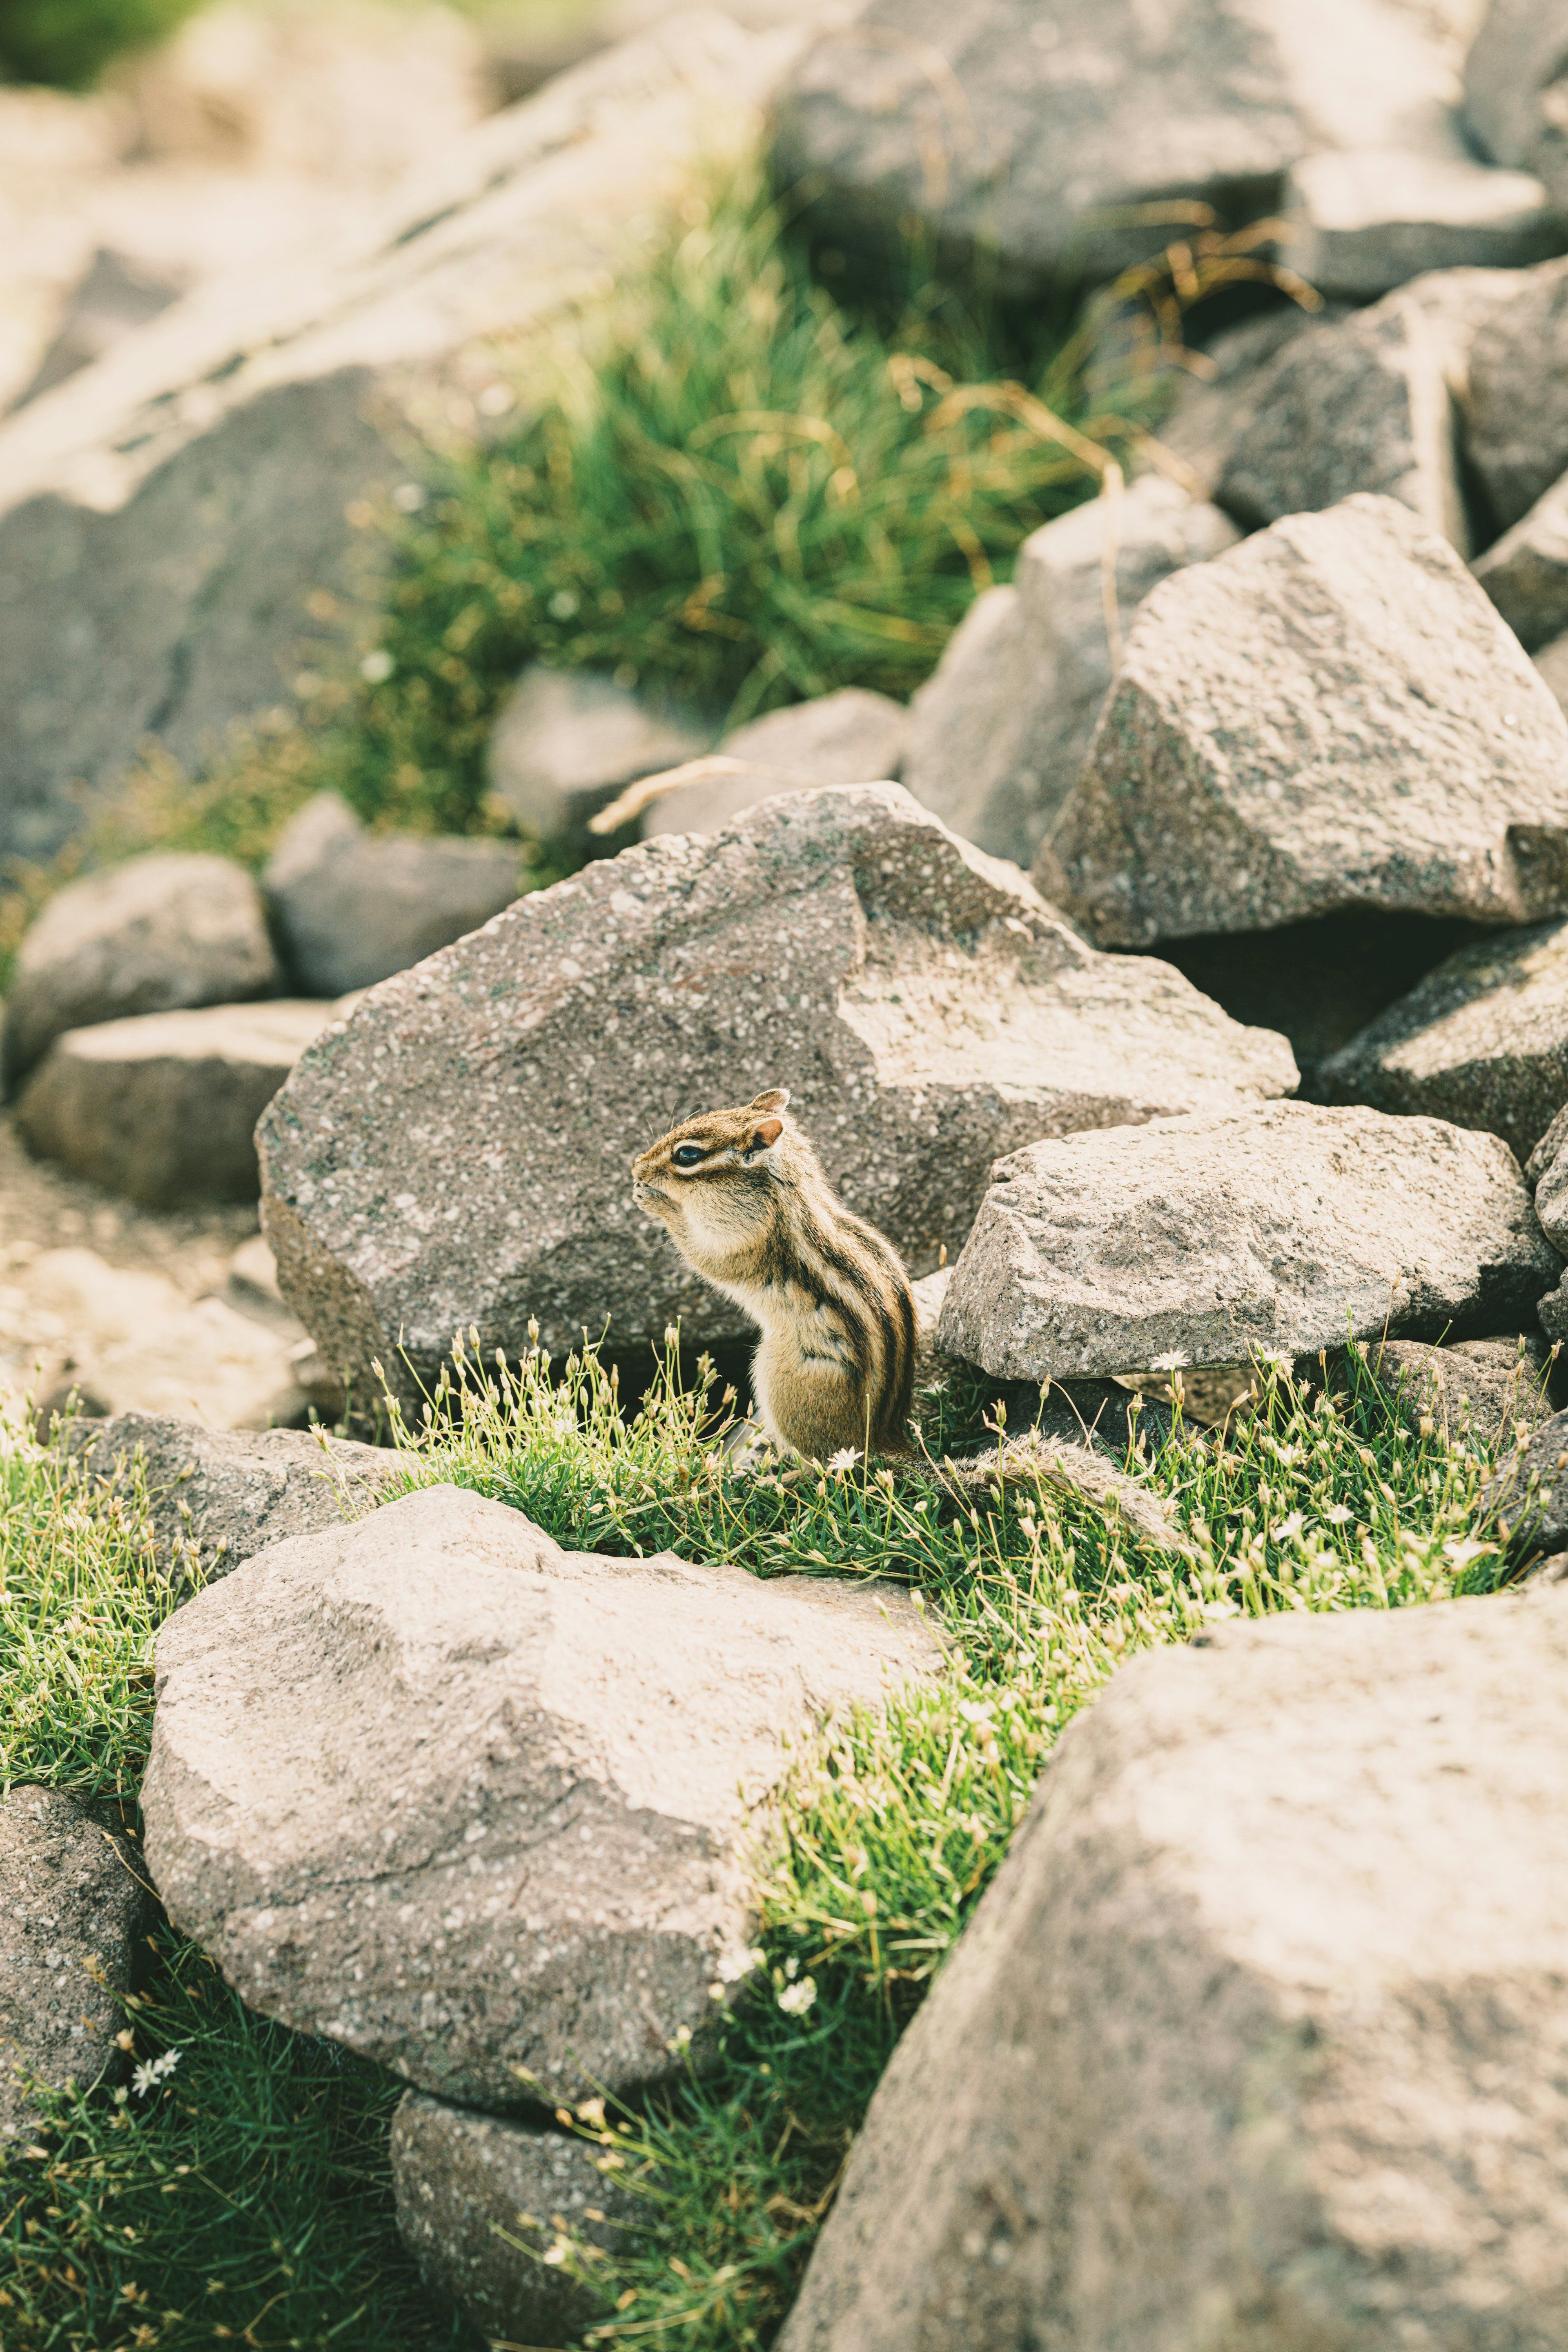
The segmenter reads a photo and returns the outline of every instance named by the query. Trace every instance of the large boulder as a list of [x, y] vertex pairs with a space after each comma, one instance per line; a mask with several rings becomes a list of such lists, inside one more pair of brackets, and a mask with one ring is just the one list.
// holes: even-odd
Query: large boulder
[[1563, 0], [1490, 0], [1466, 59], [1463, 102], [1468, 123], [1482, 150], [1500, 164], [1523, 168], [1543, 179], [1560, 212], [1568, 211], [1568, 107], [1563, 103], [1568, 78], [1568, 8]]
[[1207, 1631], [1197, 1644], [1134, 1660], [1065, 1733], [1008, 1858], [882, 2080], [779, 2352], [978, 2352], [1223, 2346], [1230, 2352], [1404, 2345], [1549, 2352], [1568, 2327], [1568, 2116], [1562, 1958], [1568, 1930], [1567, 1594], [1519, 1601], [1468, 1600], [1416, 1610], [1280, 1617]]
[[197, 1201], [254, 1201], [260, 1191], [254, 1135], [258, 1118], [308, 1045], [335, 1020], [333, 1003], [281, 998], [263, 1004], [210, 1006], [195, 1012], [149, 1014], [68, 1032], [57, 1040], [28, 1080], [16, 1105], [17, 1124], [30, 1150], [149, 1206], [164, 1209]]
[[1466, 436], [1468, 459], [1487, 496], [1497, 529], [1509, 530], [1568, 469], [1568, 259], [1551, 262], [1520, 276], [1512, 299], [1499, 307], [1476, 332], [1469, 354]]
[[1503, 922], [1535, 920], [1568, 904], [1568, 721], [1521, 646], [1447, 544], [1394, 499], [1358, 495], [1323, 513], [1290, 516], [1209, 564], [1191, 566], [1158, 587], [1140, 615], [1082, 773], [1034, 868], [1037, 886], [1104, 944], [1145, 945], [1160, 938], [1266, 929], [1354, 907]]
[[50, 854], [84, 819], [78, 778], [98, 794], [113, 789], [150, 732], [193, 766], [234, 720], [256, 719], [310, 693], [322, 625], [306, 618], [305, 597], [363, 589], [379, 498], [404, 478], [410, 439], [478, 426], [480, 400], [535, 358], [548, 375], [543, 346], [566, 305], [595, 299], [690, 171], [755, 136], [759, 110], [801, 47], [798, 26], [749, 37], [716, 11], [676, 16], [432, 151], [360, 230], [219, 275], [0, 426], [0, 853]]
[[321, 793], [296, 814], [277, 843], [263, 878], [294, 984], [306, 997], [334, 997], [370, 986], [479, 928], [520, 895], [520, 853], [516, 842], [370, 835], [337, 794]]
[[58, 1036], [75, 1028], [136, 1015], [268, 996], [279, 987], [279, 974], [260, 897], [251, 877], [234, 862], [212, 856], [152, 854], [67, 885], [27, 930], [16, 957], [5, 1009], [4, 1076], [12, 1085], [38, 1061]]
[[135, 1942], [147, 1906], [142, 1881], [127, 1842], [64, 1794], [38, 1787], [18, 1787], [0, 1796], [0, 2168], [9, 2142], [34, 2137], [38, 2127], [30, 2096], [33, 2083], [58, 2091], [70, 2084], [84, 2091], [123, 2072], [123, 2059], [113, 2040], [123, 2021], [122, 1998], [133, 1989]]
[[1106, 587], [1113, 568], [1118, 637], [1157, 583], [1185, 564], [1209, 560], [1235, 543], [1239, 534], [1219, 509], [1151, 474], [1116, 500], [1098, 499], [1039, 529], [1023, 543], [1012, 585], [984, 592], [952, 638], [935, 674], [913, 698], [903, 780], [917, 798], [977, 846], [1026, 866], [1079, 773], [1115, 669]]
[[836, 244], [852, 256], [877, 251], [911, 213], [954, 257], [994, 248], [998, 289], [1006, 297], [1048, 294], [1064, 276], [1110, 277], [1170, 243], [1203, 204], [1239, 226], [1279, 206], [1285, 174], [1299, 158], [1324, 148], [1400, 146], [1414, 117], [1445, 110], [1458, 92], [1454, 71], [1415, 16], [1370, 0], [1348, 0], [1334, 21], [1340, 52], [1359, 61], [1353, 77], [1325, 71], [1289, 1], [1181, 0], [1156, 12], [1129, 0], [1060, 0], [1045, 15], [1033, 0], [984, 0], [958, 11], [938, 0], [872, 0], [849, 27], [834, 27], [804, 59], [777, 109], [776, 165], [783, 178], [819, 190], [815, 209]]
[[1540, 1231], [1516, 1160], [1502, 1141], [1427, 1118], [1394, 1118], [1373, 1110], [1279, 1104], [1044, 1141], [1002, 1160], [942, 1301], [937, 1345], [1003, 1378], [1039, 1380], [1315, 1355], [1353, 1338], [1464, 1338], [1525, 1324], [1560, 1262]]
[[204, 1945], [249, 2006], [356, 2048], [442, 2097], [498, 2111], [630, 2093], [708, 2057], [725, 1992], [752, 1973], [750, 1867], [766, 1842], [773, 1790], [820, 1725], [934, 1666], [939, 1646], [904, 1593], [866, 1582], [797, 1577], [761, 1582], [732, 1567], [565, 1552], [516, 1510], [445, 1486], [386, 1505], [358, 1525], [274, 1544], [176, 1612], [160, 1633], [154, 1743], [142, 1796], [152, 1874], [174, 1921]]
[[1561, 920], [1482, 940], [1448, 959], [1320, 1067], [1316, 1084], [1324, 1100], [1368, 1103], [1384, 1111], [1423, 1114], [1500, 1135], [1524, 1162], [1568, 1096], [1568, 921]]
[[675, 1118], [784, 1082], [836, 1186], [924, 1273], [967, 1233], [996, 1153], [1043, 1135], [1264, 1098], [1293, 1088], [1294, 1065], [1279, 1037], [1235, 1025], [1164, 965], [1096, 955], [1039, 899], [1020, 873], [962, 844], [897, 785], [796, 793], [764, 803], [717, 835], [660, 838], [521, 901], [478, 935], [378, 989], [300, 1066], [262, 1121], [266, 1224], [284, 1293], [333, 1368], [371, 1394], [377, 1362], [415, 1406], [460, 1331], [478, 1326], [484, 1348], [524, 1349], [531, 1317], [552, 1354], [609, 1327], [615, 1343], [657, 1342], [673, 1320], [712, 1339], [748, 1331], [744, 1316], [700, 1282], [630, 1198], [629, 1160]]

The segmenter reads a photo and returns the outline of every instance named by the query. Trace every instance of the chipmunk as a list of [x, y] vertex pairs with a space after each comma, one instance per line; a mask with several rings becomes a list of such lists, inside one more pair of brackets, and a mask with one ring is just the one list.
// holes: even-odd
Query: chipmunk
[[686, 1262], [754, 1318], [763, 1335], [753, 1364], [755, 1402], [765, 1434], [782, 1450], [821, 1463], [844, 1453], [877, 1454], [963, 1505], [994, 1480], [1035, 1490], [1049, 1484], [1122, 1517], [1145, 1540], [1164, 1550], [1188, 1549], [1163, 1501], [1119, 1470], [1095, 1447], [1027, 1435], [973, 1460], [935, 1466], [911, 1444], [908, 1429], [917, 1363], [916, 1315], [907, 1272], [889, 1242], [837, 1199], [808, 1139], [785, 1117], [789, 1090], [771, 1087], [742, 1108], [696, 1116], [673, 1128], [633, 1161], [633, 1198], [642, 1210], [665, 1223]]
[[633, 1162], [633, 1193], [638, 1206], [666, 1224], [687, 1263], [752, 1316], [763, 1334], [753, 1366], [755, 1402], [764, 1433], [784, 1450], [821, 1461], [845, 1450], [881, 1454], [910, 1452], [906, 1428], [912, 1400], [916, 1356], [916, 1315], [906, 1270], [890, 1243], [837, 1199], [806, 1137], [785, 1117], [789, 1090], [773, 1087], [746, 1106], [690, 1118], [671, 1129]]

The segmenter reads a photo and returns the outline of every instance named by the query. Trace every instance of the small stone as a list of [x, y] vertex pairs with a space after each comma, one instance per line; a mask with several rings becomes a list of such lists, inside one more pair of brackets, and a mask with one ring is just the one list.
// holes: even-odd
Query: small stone
[[1454, 153], [1396, 148], [1321, 152], [1300, 160], [1287, 178], [1283, 212], [1292, 229], [1285, 249], [1291, 268], [1326, 297], [1355, 302], [1373, 301], [1424, 273], [1460, 267], [1518, 269], [1562, 252], [1565, 227], [1541, 182], [1528, 173], [1487, 167], [1464, 153], [1456, 141]]
[[1555, 1280], [1559, 1257], [1542, 1235], [1514, 1157], [1501, 1140], [1426, 1118], [1394, 1118], [1373, 1110], [1275, 1103], [1247, 1111], [1170, 1119], [1042, 1142], [1002, 1160], [942, 1303], [938, 1346], [1007, 1380], [1112, 1375], [1318, 1354], [1354, 1338], [1459, 1338], [1531, 1318], [1543, 1282]]
[[399, 2231], [429, 2291], [453, 2304], [485, 2338], [523, 2339], [534, 2351], [572, 2343], [604, 2309], [602, 2299], [546, 2258], [563, 2221], [575, 2240], [614, 2253], [625, 2239], [625, 2222], [651, 2220], [653, 2208], [619, 2187], [614, 2168], [600, 2169], [601, 2150], [564, 2133], [477, 2114], [410, 2091], [394, 2117], [390, 2155]]
[[287, 825], [262, 877], [294, 983], [306, 997], [334, 997], [373, 985], [479, 928], [519, 896], [520, 846], [500, 841], [371, 835], [335, 793], [320, 793]]
[[718, 746], [718, 757], [744, 763], [745, 772], [697, 779], [647, 803], [641, 829], [644, 839], [665, 834], [716, 831], [773, 793], [896, 779], [900, 772], [909, 725], [909, 711], [889, 696], [852, 688], [773, 711], [725, 736]]
[[17, 1124], [30, 1151], [156, 1209], [195, 1202], [256, 1200], [260, 1190], [254, 1137], [256, 1123], [301, 1054], [335, 1019], [331, 1002], [278, 1000], [256, 1006], [221, 1005], [195, 1012], [151, 1014], [65, 1033], [29, 1078], [16, 1107]]
[[121, 2077], [128, 2066], [113, 2038], [124, 2022], [121, 1999], [132, 1989], [133, 1948], [147, 1907], [140, 1872], [130, 1843], [62, 1792], [24, 1786], [0, 1796], [0, 2166], [10, 2143], [32, 2138], [39, 2127], [28, 2095], [27, 2077], [56, 2090], [73, 2084], [82, 2091]]
[[586, 838], [587, 822], [633, 781], [689, 761], [709, 749], [708, 740], [692, 730], [652, 714], [636, 691], [596, 673], [555, 671], [536, 664], [525, 671], [502, 705], [494, 724], [488, 756], [490, 788], [513, 818], [535, 835], [547, 840]]
[[936, 1667], [940, 1646], [902, 1591], [865, 1580], [751, 1577], [731, 1566], [565, 1552], [517, 1511], [463, 1489], [439, 1486], [384, 1506], [360, 1523], [274, 1544], [174, 1612], [158, 1636], [158, 1706], [142, 1801], [152, 1875], [174, 1921], [205, 1946], [250, 2007], [352, 2046], [446, 2099], [500, 2111], [631, 2094], [711, 2059], [723, 2009], [711, 1986], [736, 1987], [754, 1969], [751, 1876], [778, 1781], [823, 1725]]
[[16, 958], [5, 1014], [4, 1054], [6, 1080], [13, 1085], [39, 1061], [56, 1038], [72, 1029], [135, 1015], [269, 996], [278, 987], [279, 974], [257, 886], [239, 866], [216, 856], [152, 854], [67, 885], [46, 907], [25, 936]]
[[1139, 617], [1081, 774], [1034, 867], [1036, 885], [1104, 945], [1145, 946], [1160, 939], [1268, 929], [1353, 907], [1514, 924], [1556, 913], [1568, 895], [1568, 722], [1533, 667], [1448, 546], [1395, 499], [1356, 496], [1324, 513], [1295, 514], [1209, 563], [1190, 566], [1156, 588]]
[[1469, 356], [1466, 442], [1469, 460], [1489, 500], [1498, 530], [1508, 531], [1568, 470], [1568, 258], [1520, 273], [1515, 292], [1477, 331]]
[[[1550, 649], [1568, 625], [1568, 479], [1567, 476], [1546, 491], [1522, 519], [1477, 558], [1471, 569], [1502, 617], [1528, 650]], [[1542, 668], [1551, 686], [1553, 675]]]
[[1412, 1433], [1420, 1434], [1424, 1424], [1448, 1444], [1473, 1439], [1485, 1445], [1511, 1444], [1518, 1426], [1531, 1432], [1553, 1413], [1547, 1379], [1552, 1357], [1546, 1343], [1538, 1331], [1436, 1346], [1394, 1340], [1373, 1343], [1363, 1359], [1385, 1390], [1395, 1392], [1401, 1417]]
[[[1498, 1530], [1514, 1553], [1556, 1552], [1568, 1542], [1568, 1411], [1541, 1421], [1524, 1449], [1505, 1451], [1481, 1489], [1479, 1531]], [[1560, 1329], [1554, 1333], [1543, 1313], [1549, 1335], [1560, 1339], [1568, 1335]]]

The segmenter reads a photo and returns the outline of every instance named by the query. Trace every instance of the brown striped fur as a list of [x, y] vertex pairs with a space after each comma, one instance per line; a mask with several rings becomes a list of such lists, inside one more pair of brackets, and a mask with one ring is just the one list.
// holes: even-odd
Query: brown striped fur
[[786, 1117], [787, 1089], [769, 1089], [745, 1107], [697, 1116], [670, 1129], [632, 1163], [637, 1205], [666, 1224], [683, 1256], [700, 1275], [739, 1304], [759, 1327], [763, 1337], [753, 1364], [755, 1403], [766, 1434], [784, 1449], [819, 1462], [845, 1449], [880, 1454], [906, 1452], [917, 1353], [914, 1307], [904, 1265], [886, 1238], [838, 1201], [808, 1140]]

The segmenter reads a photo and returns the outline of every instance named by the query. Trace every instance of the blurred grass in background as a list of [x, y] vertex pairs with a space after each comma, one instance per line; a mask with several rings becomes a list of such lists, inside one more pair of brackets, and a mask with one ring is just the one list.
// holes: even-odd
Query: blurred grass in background
[[89, 87], [117, 56], [152, 45], [168, 37], [199, 5], [199, 0], [5, 0], [0, 8], [0, 73], [16, 80], [77, 89]]

